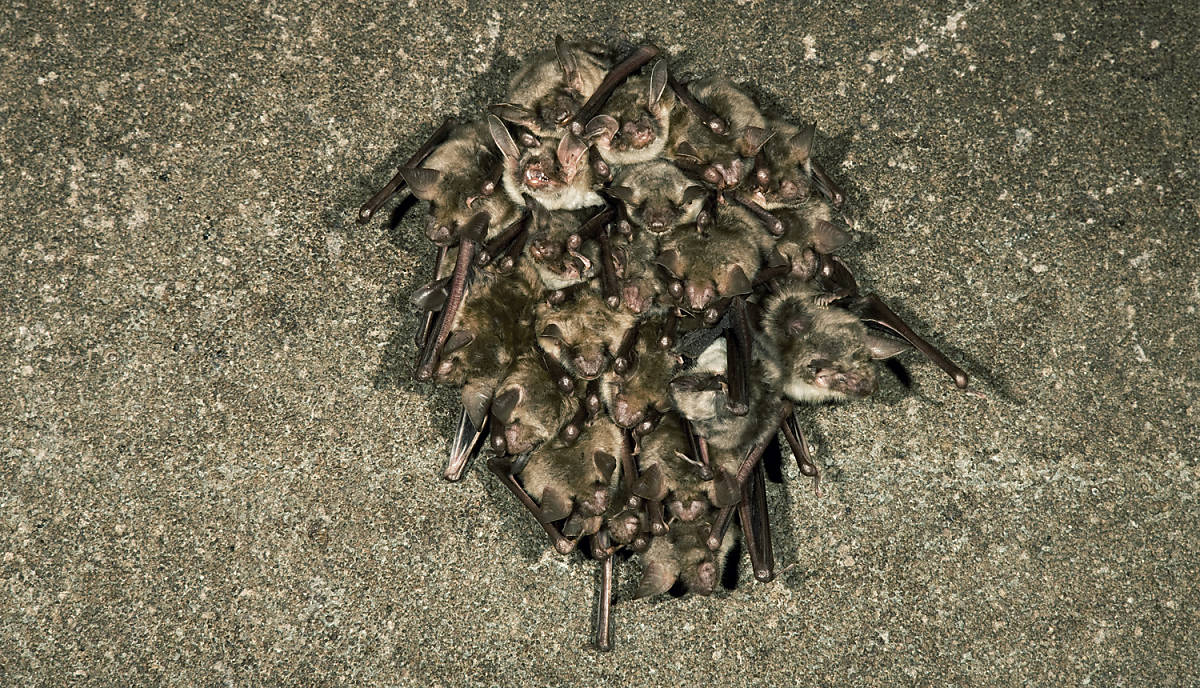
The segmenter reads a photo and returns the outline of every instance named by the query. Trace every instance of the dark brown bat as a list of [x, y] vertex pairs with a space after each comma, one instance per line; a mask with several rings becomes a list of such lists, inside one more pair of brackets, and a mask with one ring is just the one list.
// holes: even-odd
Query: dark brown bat
[[723, 135], [715, 133], [708, 122], [696, 115], [694, 110], [686, 107], [673, 109], [666, 155], [707, 183], [720, 190], [737, 189], [752, 169], [754, 156], [767, 139], [767, 122], [752, 99], [726, 79], [703, 79], [688, 86], [692, 95], [720, 117], [726, 125], [727, 132]]
[[781, 221], [784, 232], [777, 240], [774, 247], [790, 266], [792, 275], [803, 280], [810, 280], [816, 277], [819, 269], [819, 254], [833, 253], [850, 241], [849, 234], [833, 224], [830, 206], [818, 198], [811, 198], [798, 206], [778, 208], [772, 212]]
[[565, 127], [570, 124], [577, 111], [602, 83], [611, 66], [606, 49], [592, 42], [567, 42], [556, 36], [554, 50], [540, 53], [531, 58], [512, 79], [506, 102], [491, 107], [492, 113], [506, 120], [525, 127], [538, 137], [559, 137], [566, 133]]
[[599, 247], [595, 242], [572, 241], [580, 228], [590, 216], [594, 215], [594, 210], [570, 210], [548, 211], [531, 197], [530, 202], [533, 208], [533, 222], [526, 250], [539, 277], [547, 289], [560, 290], [593, 279], [600, 271]]
[[656, 63], [648, 77], [635, 77], [628, 80], [612, 94], [601, 113], [590, 120], [584, 131], [584, 138], [594, 146], [604, 161], [615, 167], [655, 160], [665, 148], [669, 132], [671, 113], [675, 104], [674, 94], [666, 89], [668, 77], [666, 62], [661, 60]]
[[666, 536], [654, 538], [649, 549], [643, 556], [644, 564], [643, 575], [636, 596], [645, 597], [667, 592], [678, 579], [689, 592], [701, 595], [711, 595], [719, 581], [727, 553], [736, 540], [731, 534], [726, 534], [716, 551], [709, 548], [707, 542], [711, 526], [709, 519], [715, 514], [710, 510], [706, 516], [692, 521], [677, 521]]
[[603, 205], [604, 201], [596, 192], [599, 185], [587, 160], [587, 144], [570, 132], [558, 140], [544, 139], [536, 147], [520, 149], [500, 118], [490, 115], [488, 121], [491, 136], [504, 157], [505, 163], [503, 186], [510, 199], [521, 206], [525, 204], [525, 195], [531, 196], [548, 210], [570, 210]]
[[558, 380], [549, 372], [542, 351], [530, 350], [518, 355], [510, 372], [498, 386], [491, 407], [492, 422], [491, 443], [493, 450], [515, 455], [527, 452], [556, 436], [561, 428], [570, 420], [578, 406], [578, 399], [572, 394], [563, 392]]
[[661, 321], [651, 319], [635, 325], [630, 331], [635, 333], [634, 342], [628, 353], [618, 352], [614, 368], [603, 376], [600, 391], [605, 407], [613, 421], [623, 428], [635, 428], [646, 418], [651, 410], [664, 413], [671, 408], [667, 392], [669, 383], [677, 369], [683, 365], [683, 358], [673, 351], [660, 345], [663, 329]]
[[595, 518], [603, 515], [609, 508], [618, 478], [617, 466], [620, 456], [625, 452], [625, 439], [621, 429], [602, 416], [583, 426], [580, 436], [568, 443], [559, 438], [549, 441], [532, 451], [519, 477], [525, 489], [542, 507], [560, 518], [576, 517], [582, 529], [568, 536], [589, 535], [598, 531], [602, 521]]

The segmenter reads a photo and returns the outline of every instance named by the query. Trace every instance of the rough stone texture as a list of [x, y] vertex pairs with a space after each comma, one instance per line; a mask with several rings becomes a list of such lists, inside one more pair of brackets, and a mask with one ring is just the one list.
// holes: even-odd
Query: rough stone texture
[[[403, 5], [228, 3], [228, 9], [106, 2], [8, 8], [0, 19], [0, 203], [0, 683], [7, 685], [423, 685], [699, 685], [1194, 685], [1198, 680], [1198, 408], [1198, 168], [1199, 11], [1190, 3], [935, 2], [901, 9], [888, 3], [599, 3]], [[409, 382], [414, 320], [405, 299], [432, 266], [418, 213], [356, 227], [353, 211], [447, 114], [474, 113], [500, 95], [520, 56], [549, 45], [554, 32], [619, 41], [653, 40], [677, 54], [684, 71], [732, 75], [792, 118], [819, 122], [818, 157], [847, 188], [860, 227], [848, 256], [867, 284], [969, 368], [984, 399], [957, 392], [938, 369], [910, 354], [911, 389], [892, 379], [868, 402], [817, 409], [804, 418], [828, 478], [819, 499], [791, 465], [783, 485], [768, 485], [781, 575], [773, 584], [744, 583], [714, 596], [619, 603], [613, 655], [586, 650], [596, 579], [588, 561], [551, 555], [539, 528], [480, 464], [458, 485], [438, 477], [455, 416], [451, 394]], [[619, 595], [629, 598], [637, 566], [623, 565]]]

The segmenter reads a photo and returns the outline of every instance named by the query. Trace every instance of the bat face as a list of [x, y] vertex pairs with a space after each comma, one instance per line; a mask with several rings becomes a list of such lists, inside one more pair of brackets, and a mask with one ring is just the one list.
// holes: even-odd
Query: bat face
[[729, 124], [729, 132], [724, 135], [716, 134], [686, 108], [675, 108], [667, 150], [668, 157], [689, 168], [707, 183], [720, 190], [740, 188], [753, 167], [753, 157], [767, 139], [766, 120], [750, 97], [743, 93], [730, 81], [723, 79], [703, 79], [693, 86], [693, 94]]
[[504, 450], [511, 455], [529, 451], [554, 437], [562, 426], [568, 422], [577, 404], [574, 398], [561, 392], [541, 360], [541, 354], [533, 351], [518, 355], [511, 371], [497, 388], [492, 408], [495, 422], [493, 433], [494, 447], [497, 434], [503, 441]]
[[534, 224], [527, 247], [528, 254], [545, 288], [553, 290], [561, 289], [587, 281], [596, 276], [599, 269], [597, 247], [589, 241], [577, 248], [572, 248], [567, 241], [587, 218], [587, 213], [563, 210], [550, 211], [535, 205]]
[[611, 66], [603, 51], [586, 42], [568, 42], [559, 41], [554, 51], [546, 51], [535, 56], [512, 78], [507, 103], [492, 109], [506, 120], [526, 127], [539, 137], [557, 137], [562, 135], [566, 126], [579, 108], [596, 90]]
[[719, 581], [725, 558], [734, 541], [733, 535], [727, 533], [719, 551], [713, 552], [706, 544], [710, 526], [708, 519], [698, 519], [692, 522], [676, 521], [666, 537], [656, 538], [644, 556], [643, 577], [636, 596], [644, 597], [667, 592], [676, 581], [681, 581], [688, 591], [700, 595], [711, 595]]
[[659, 61], [651, 76], [631, 78], [614, 92], [607, 102], [603, 112], [587, 124], [585, 136], [594, 146], [604, 161], [612, 165], [629, 165], [656, 159], [666, 146], [675, 99], [672, 93], [666, 89], [667, 79], [665, 64]]
[[601, 387], [601, 395], [610, 416], [618, 426], [629, 429], [633, 428], [643, 421], [651, 411], [664, 412], [670, 408], [667, 392], [670, 381], [678, 368], [682, 366], [683, 360], [676, 352], [658, 345], [663, 329], [658, 321], [647, 321], [641, 325], [638, 339], [627, 368], [621, 372], [613, 370], [605, 374]]
[[815, 128], [811, 126], [800, 129], [786, 123], [772, 120], [770, 124], [772, 133], [762, 146], [760, 155], [756, 157], [755, 179], [752, 198], [759, 205], [769, 210], [777, 208], [795, 206], [805, 203], [811, 196], [810, 178], [807, 169]]
[[585, 426], [577, 441], [567, 444], [554, 439], [534, 450], [520, 476], [523, 484], [531, 496], [543, 503], [557, 501], [556, 507], [560, 514], [569, 499], [569, 510], [583, 518], [599, 516], [608, 509], [615, 480], [617, 459], [624, 450], [624, 439], [619, 428], [602, 417]]
[[538, 333], [538, 343], [545, 352], [556, 360], [574, 376], [588, 381], [599, 377], [608, 367], [624, 333], [634, 321], [632, 315], [609, 309], [594, 289], [575, 292], [575, 296], [558, 307], [543, 303], [537, 307], [535, 329]]
[[603, 205], [603, 199], [595, 192], [592, 168], [587, 163], [587, 145], [571, 133], [558, 140], [544, 139], [532, 147], [520, 149], [502, 122], [493, 115], [489, 117], [489, 127], [494, 141], [504, 156], [505, 164], [503, 183], [508, 196], [516, 203], [525, 205], [524, 195], [530, 196], [548, 210], [574, 210], [586, 207]]
[[492, 219], [491, 227], [501, 226], [515, 218], [516, 209], [510, 199], [501, 194], [485, 193], [484, 188], [489, 181], [488, 172], [502, 160], [491, 146], [486, 126], [478, 123], [457, 126], [445, 142], [432, 152], [419, 168], [402, 169], [401, 173], [415, 196], [430, 203], [430, 211], [426, 231], [427, 237], [436, 244], [446, 246], [458, 240], [457, 232], [472, 216], [481, 211], [487, 211]]
[[694, 312], [702, 311], [722, 298], [747, 293], [751, 290], [751, 282], [759, 269], [762, 255], [770, 244], [770, 238], [755, 219], [743, 208], [727, 205], [718, 212], [715, 226], [704, 235], [696, 225], [686, 225], [676, 228], [663, 240], [658, 262], [679, 284], [671, 293], [676, 294], [681, 306]]
[[804, 283], [791, 281], [767, 302], [763, 320], [763, 340], [770, 350], [763, 358], [772, 363], [767, 373], [787, 397], [797, 402], [814, 402], [866, 397], [878, 387], [878, 376], [873, 359], [889, 357], [903, 351], [906, 347], [868, 333], [857, 317], [841, 308], [821, 305], [820, 293]]
[[693, 222], [702, 209], [706, 190], [689, 179], [676, 167], [668, 162], [658, 160], [625, 168], [618, 174], [609, 192], [623, 202], [630, 220], [639, 227], [656, 234], [662, 234], [680, 225]]

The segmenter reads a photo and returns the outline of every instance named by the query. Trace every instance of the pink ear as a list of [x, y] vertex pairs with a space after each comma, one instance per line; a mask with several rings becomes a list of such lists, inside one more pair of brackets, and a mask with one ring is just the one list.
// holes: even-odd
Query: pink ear
[[573, 134], [568, 134], [560, 140], [557, 150], [557, 158], [566, 178], [567, 182], [571, 182], [578, 172], [580, 162], [586, 154], [588, 149], [587, 144]]

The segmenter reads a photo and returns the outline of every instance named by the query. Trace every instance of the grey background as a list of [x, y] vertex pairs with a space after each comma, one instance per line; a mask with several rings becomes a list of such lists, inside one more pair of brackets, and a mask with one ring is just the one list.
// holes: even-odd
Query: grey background
[[[877, 3], [703, 3], [363, 4], [232, 3], [225, 10], [141, 2], [11, 6], [0, 15], [0, 203], [0, 683], [7, 685], [456, 685], [702, 685], [1190, 685], [1198, 680], [1197, 364], [1198, 360], [1197, 19], [1194, 3], [939, 2], [904, 8]], [[460, 485], [439, 478], [454, 417], [453, 394], [410, 382], [412, 316], [404, 299], [432, 268], [418, 211], [356, 227], [353, 211], [448, 114], [471, 115], [499, 97], [520, 56], [549, 46], [554, 33], [619, 42], [654, 41], [674, 53], [682, 74], [727, 73], [792, 117], [819, 123], [818, 157], [845, 187], [860, 224], [847, 256], [869, 286], [969, 369], [983, 398], [959, 393], [934, 366], [909, 354], [910, 389], [890, 376], [876, 398], [805, 415], [828, 479], [819, 498], [791, 465], [784, 485], [769, 485], [780, 579], [700, 598], [623, 601], [615, 608], [617, 651], [603, 656], [586, 649], [596, 580], [589, 562], [550, 554], [538, 526], [479, 464]], [[637, 568], [627, 564], [618, 593], [628, 598]]]

